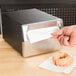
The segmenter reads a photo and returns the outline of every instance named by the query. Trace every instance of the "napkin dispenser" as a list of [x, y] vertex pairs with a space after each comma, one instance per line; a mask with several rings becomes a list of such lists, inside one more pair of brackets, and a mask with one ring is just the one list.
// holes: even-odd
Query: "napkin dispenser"
[[28, 9], [26, 10], [22, 10], [11, 12], [6, 12], [2, 14], [2, 29], [3, 37], [5, 40], [7, 42], [23, 56], [26, 57], [32, 56], [44, 53], [46, 53], [58, 50], [60, 49], [60, 45], [58, 41], [56, 39], [50, 38], [53, 36], [50, 34], [60, 29], [63, 25], [63, 21], [62, 19], [51, 15], [37, 9]]

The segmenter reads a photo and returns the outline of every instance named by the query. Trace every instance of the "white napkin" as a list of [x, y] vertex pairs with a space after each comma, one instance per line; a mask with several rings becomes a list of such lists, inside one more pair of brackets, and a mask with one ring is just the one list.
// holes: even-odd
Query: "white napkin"
[[32, 30], [28, 31], [27, 34], [30, 41], [30, 43], [34, 43], [39, 41], [47, 39], [53, 36], [50, 34], [54, 32], [57, 30], [59, 30], [59, 27], [58, 26], [54, 26], [52, 27], [43, 28]]
[[66, 67], [62, 67], [54, 65], [54, 63], [52, 61], [52, 57], [49, 58], [45, 61], [39, 65], [39, 67], [50, 70], [57, 72], [61, 72], [62, 74], [62, 72], [68, 74], [76, 67], [76, 60], [74, 58], [74, 61], [70, 66]]

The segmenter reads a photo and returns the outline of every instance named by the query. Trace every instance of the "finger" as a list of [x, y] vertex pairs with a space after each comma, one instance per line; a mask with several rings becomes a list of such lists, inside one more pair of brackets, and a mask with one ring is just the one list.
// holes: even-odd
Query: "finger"
[[70, 39], [70, 45], [72, 46], [76, 44], [76, 32], [72, 32]]
[[70, 45], [69, 42], [69, 36], [64, 36], [63, 45], [65, 46], [69, 46]]
[[65, 36], [62, 35], [58, 37], [58, 39], [61, 45], [63, 45], [63, 37]]
[[60, 44], [63, 45], [64, 38], [62, 36], [60, 39]]
[[61, 36], [58, 37], [59, 42], [60, 42]]

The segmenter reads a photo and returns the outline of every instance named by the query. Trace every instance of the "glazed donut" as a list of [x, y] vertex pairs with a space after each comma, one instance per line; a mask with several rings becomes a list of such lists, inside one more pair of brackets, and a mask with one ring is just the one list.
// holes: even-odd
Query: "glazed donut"
[[56, 66], [69, 66], [71, 63], [72, 65], [73, 59], [69, 54], [62, 52], [57, 52], [56, 55], [55, 54], [52, 58], [53, 62]]

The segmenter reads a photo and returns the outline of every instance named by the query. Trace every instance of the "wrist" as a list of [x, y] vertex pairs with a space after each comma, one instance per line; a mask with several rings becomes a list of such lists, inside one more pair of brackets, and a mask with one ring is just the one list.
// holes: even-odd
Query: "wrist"
[[76, 25], [71, 25], [70, 27], [76, 28]]

